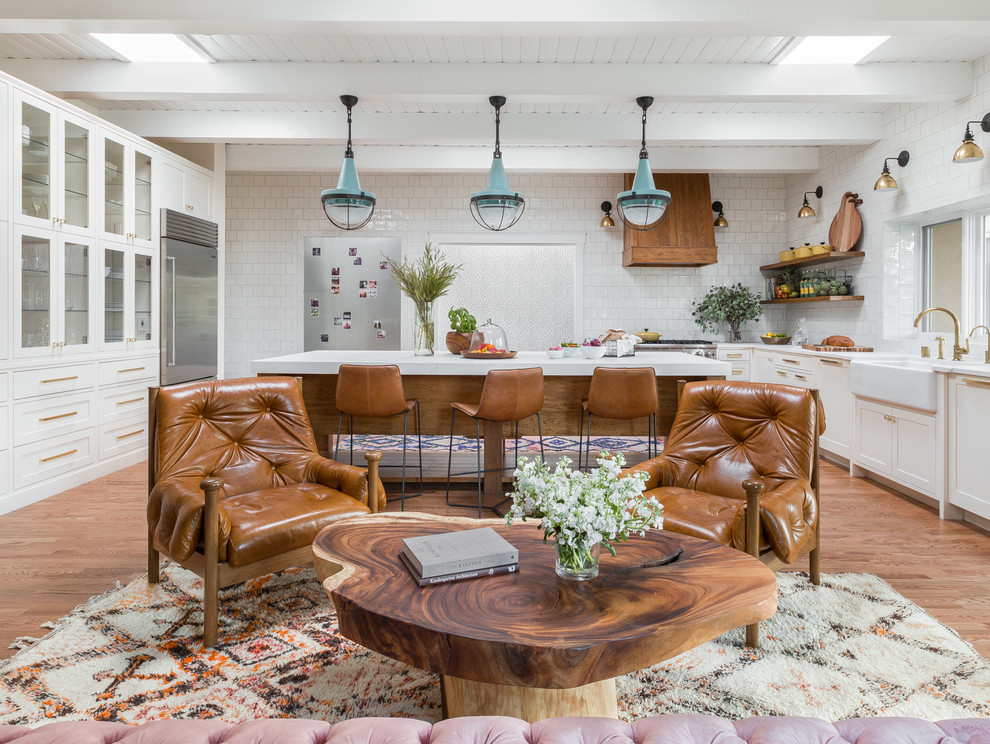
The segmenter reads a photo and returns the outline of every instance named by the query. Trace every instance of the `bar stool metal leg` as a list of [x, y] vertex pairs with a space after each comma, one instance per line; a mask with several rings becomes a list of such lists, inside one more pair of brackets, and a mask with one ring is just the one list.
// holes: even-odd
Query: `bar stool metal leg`
[[343, 412], [339, 412], [338, 427], [334, 450], [334, 460], [339, 460], [339, 450], [341, 433], [343, 416]]

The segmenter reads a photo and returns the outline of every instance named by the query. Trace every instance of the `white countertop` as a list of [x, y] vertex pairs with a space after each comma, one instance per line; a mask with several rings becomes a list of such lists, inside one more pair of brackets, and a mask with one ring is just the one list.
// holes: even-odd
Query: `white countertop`
[[677, 352], [647, 353], [623, 357], [604, 357], [597, 359], [575, 358], [549, 359], [545, 352], [521, 351], [513, 359], [467, 359], [444, 351], [432, 356], [417, 356], [411, 351], [372, 351], [318, 350], [252, 361], [253, 373], [282, 374], [337, 374], [340, 364], [396, 364], [403, 375], [484, 375], [491, 369], [516, 369], [541, 366], [546, 376], [590, 376], [596, 367], [652, 367], [658, 376], [729, 376], [731, 369], [730, 363]]

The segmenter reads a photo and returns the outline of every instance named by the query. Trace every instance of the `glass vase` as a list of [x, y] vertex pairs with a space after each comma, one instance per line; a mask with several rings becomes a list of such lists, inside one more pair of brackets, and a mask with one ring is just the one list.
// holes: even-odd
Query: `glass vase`
[[435, 327], [432, 302], [417, 302], [414, 325], [414, 355], [419, 356], [429, 356], [434, 355]]
[[576, 548], [555, 542], [555, 550], [556, 556], [555, 571], [558, 576], [566, 580], [584, 581], [596, 578], [599, 573], [600, 543], [596, 543], [590, 546], [582, 545]]

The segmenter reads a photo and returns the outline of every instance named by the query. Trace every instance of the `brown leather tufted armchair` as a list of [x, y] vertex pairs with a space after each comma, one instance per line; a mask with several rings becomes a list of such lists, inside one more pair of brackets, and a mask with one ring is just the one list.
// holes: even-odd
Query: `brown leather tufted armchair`
[[317, 532], [334, 521], [380, 511], [386, 499], [377, 471], [381, 453], [367, 453], [368, 470], [338, 463], [319, 455], [297, 379], [289, 377], [266, 377], [192, 383], [151, 389], [149, 408], [149, 584], [159, 581], [159, 552], [204, 578], [204, 645], [213, 646], [218, 640], [218, 589], [255, 577], [312, 561], [312, 544]]
[[[820, 538], [818, 439], [824, 428], [824, 417], [817, 391], [775, 384], [722, 381], [701, 381], [684, 384], [673, 424], [662, 455], [626, 470], [647, 472], [646, 491], [664, 505], [664, 529], [718, 542], [748, 552], [775, 570], [809, 553], [811, 581], [820, 583]], [[747, 627], [747, 645], [758, 646], [758, 625]]]

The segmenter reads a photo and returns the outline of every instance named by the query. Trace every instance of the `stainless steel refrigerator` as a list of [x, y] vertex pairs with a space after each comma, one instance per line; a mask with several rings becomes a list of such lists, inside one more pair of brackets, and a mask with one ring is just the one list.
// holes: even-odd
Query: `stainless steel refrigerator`
[[400, 291], [389, 273], [388, 262], [401, 260], [401, 240], [397, 238], [339, 238], [309, 237], [304, 240], [304, 288], [303, 305], [305, 350], [333, 349], [356, 350], [398, 350], [400, 346]]
[[162, 287], [161, 296], [162, 322], [161, 345], [161, 385], [216, 378], [218, 362], [218, 224], [168, 209], [161, 209], [161, 224]]

